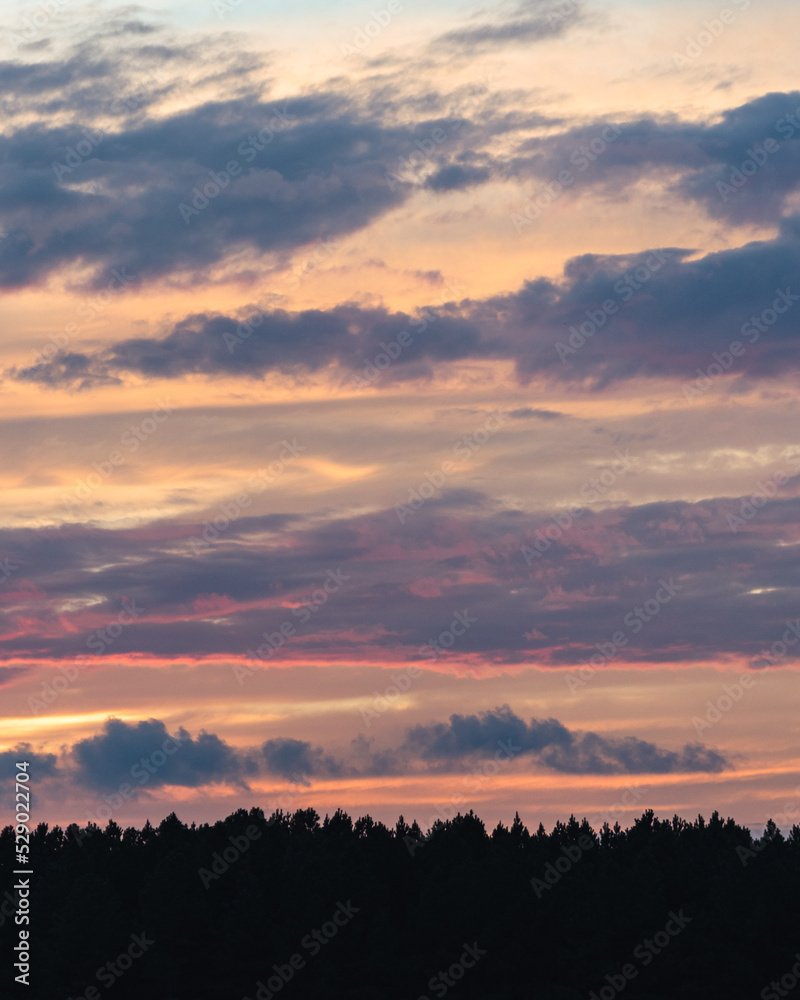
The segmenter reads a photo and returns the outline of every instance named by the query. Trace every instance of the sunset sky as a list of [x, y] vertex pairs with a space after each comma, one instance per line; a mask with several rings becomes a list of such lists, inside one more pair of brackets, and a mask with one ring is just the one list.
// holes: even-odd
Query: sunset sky
[[3, 119], [0, 167], [0, 455], [0, 802], [10, 807], [12, 763], [33, 760], [34, 822], [157, 822], [174, 809], [183, 821], [212, 821], [240, 807], [334, 810], [430, 824], [471, 807], [491, 826], [519, 815], [530, 826], [576, 816], [625, 824], [644, 809], [691, 818], [717, 810], [759, 831], [771, 815], [784, 830], [800, 820], [800, 562], [800, 404], [800, 84], [796, 78], [800, 5], [772, 0], [535, 0], [481, 4], [466, 0], [266, 3], [244, 0], [130, 4], [46, 0], [5, 5], [0, 43]]

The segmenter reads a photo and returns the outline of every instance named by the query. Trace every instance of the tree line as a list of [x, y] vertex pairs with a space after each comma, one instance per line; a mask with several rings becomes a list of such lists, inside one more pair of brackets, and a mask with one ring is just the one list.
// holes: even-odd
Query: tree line
[[[355, 820], [341, 810], [323, 819], [312, 809], [266, 815], [258, 808], [236, 811], [215, 824], [185, 825], [173, 812], [158, 825], [123, 829], [117, 824], [59, 827], [41, 823], [31, 838], [31, 986], [24, 995], [43, 1000], [98, 1000], [112, 992], [113, 1000], [263, 1000], [324, 997], [328, 1000], [423, 1000], [446, 996], [458, 1000], [610, 1000], [623, 992], [627, 1000], [785, 997], [800, 948], [800, 826], [784, 837], [771, 819], [760, 838], [730, 819], [661, 820], [649, 809], [627, 829], [605, 825], [598, 831], [574, 817], [531, 833], [518, 817], [489, 831], [472, 811], [423, 830], [400, 817], [393, 829], [365, 815]], [[0, 832], [0, 870], [5, 891], [13, 884], [13, 827]], [[16, 929], [6, 893], [0, 911], [0, 949], [10, 956]], [[0, 997], [20, 995], [6, 974]]]

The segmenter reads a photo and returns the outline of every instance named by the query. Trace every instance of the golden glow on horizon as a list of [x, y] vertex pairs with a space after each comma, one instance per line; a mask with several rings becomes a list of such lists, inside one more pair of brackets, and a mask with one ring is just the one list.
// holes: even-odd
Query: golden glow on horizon
[[[56, 730], [59, 735], [73, 729], [87, 730], [90, 725], [97, 728], [109, 717], [119, 718], [123, 721], [138, 721], [138, 715], [123, 711], [108, 711], [98, 712], [20, 717], [4, 716], [0, 728], [5, 735], [23, 741], [31, 736], [32, 732], [38, 736], [42, 733], [46, 740], [48, 730]], [[1, 748], [7, 750], [12, 749], [12, 744], [8, 743]], [[31, 697], [37, 697], [39, 692], [34, 692]]]

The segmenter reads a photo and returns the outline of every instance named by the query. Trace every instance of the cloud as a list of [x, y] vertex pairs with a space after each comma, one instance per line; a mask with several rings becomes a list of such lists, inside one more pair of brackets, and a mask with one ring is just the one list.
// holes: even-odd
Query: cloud
[[28, 667], [15, 666], [13, 667], [0, 667], [0, 687], [10, 684], [18, 678], [26, 675], [29, 671]]
[[800, 91], [768, 94], [723, 112], [715, 122], [681, 121], [674, 116], [614, 122], [618, 134], [608, 133], [608, 121], [586, 122], [552, 135], [524, 139], [501, 169], [508, 176], [554, 180], [565, 170], [573, 176], [571, 197], [599, 185], [606, 197], [623, 200], [633, 185], [645, 176], [655, 180], [666, 171], [678, 175], [666, 188], [671, 197], [690, 199], [703, 207], [710, 216], [734, 223], [777, 224], [787, 213], [788, 200], [800, 187], [800, 130], [792, 122], [800, 109]]
[[529, 419], [533, 418], [543, 420], [554, 420], [562, 417], [565, 415], [559, 412], [543, 409], [539, 409], [528, 407], [513, 410], [508, 412], [508, 416], [514, 419]]
[[182, 727], [172, 736], [162, 721], [152, 719], [131, 724], [114, 718], [106, 720], [102, 733], [76, 742], [70, 750], [77, 782], [99, 789], [114, 788], [125, 782], [147, 784], [150, 788], [169, 784], [194, 787], [215, 782], [227, 782], [239, 785], [253, 768], [242, 755], [217, 736], [203, 731], [196, 737], [191, 737]]
[[49, 387], [60, 386], [79, 388], [106, 384], [126, 371], [152, 378], [179, 378], [191, 372], [213, 376], [227, 375], [258, 379], [271, 370], [287, 373], [316, 372], [335, 365], [352, 374], [361, 371], [367, 359], [381, 352], [385, 341], [394, 339], [405, 330], [412, 332], [431, 325], [424, 338], [416, 337], [403, 353], [401, 368], [411, 366], [417, 378], [431, 362], [461, 360], [480, 352], [480, 337], [474, 325], [459, 316], [437, 315], [426, 321], [381, 309], [364, 310], [354, 306], [339, 306], [327, 311], [307, 310], [297, 313], [246, 306], [241, 319], [231, 316], [196, 314], [177, 323], [166, 337], [159, 339], [138, 338], [120, 342], [108, 351], [93, 355], [62, 355], [31, 368], [6, 373], [17, 380], [36, 382]]
[[375, 358], [395, 341], [395, 361], [370, 386], [428, 377], [438, 368], [467, 360], [513, 359], [521, 383], [537, 378], [576, 383], [595, 390], [635, 378], [672, 378], [690, 386], [735, 341], [741, 349], [725, 368], [730, 375], [770, 378], [800, 368], [800, 343], [795, 335], [800, 266], [800, 218], [785, 219], [778, 237], [689, 260], [690, 248], [665, 248], [625, 255], [585, 254], [567, 261], [562, 282], [541, 278], [529, 281], [517, 292], [421, 309], [417, 315], [352, 305], [297, 312], [247, 306], [240, 316], [196, 314], [179, 321], [165, 337], [126, 339], [101, 352], [62, 355], [29, 369], [7, 371], [7, 377], [48, 386], [74, 388], [105, 384], [130, 374], [152, 378], [179, 378], [189, 374], [224, 377], [260, 378], [272, 371], [293, 374], [328, 372], [330, 377], [351, 386], [364, 379], [365, 359]]
[[[580, 155], [600, 135], [606, 122], [580, 121], [553, 133], [560, 121], [520, 107], [519, 93], [487, 93], [464, 113], [465, 88], [421, 96], [386, 84], [378, 96], [334, 79], [326, 88], [269, 101], [270, 78], [265, 60], [224, 39], [206, 37], [178, 42], [159, 24], [147, 35], [144, 24], [111, 16], [98, 22], [95, 35], [37, 62], [0, 62], [0, 81], [13, 96], [8, 103], [9, 125], [0, 140], [4, 195], [0, 202], [0, 287], [17, 288], [41, 284], [57, 272], [80, 267], [90, 288], [104, 288], [114, 267], [124, 267], [142, 284], [163, 279], [190, 284], [207, 280], [219, 266], [236, 256], [245, 275], [265, 256], [282, 261], [317, 239], [344, 236], [367, 227], [423, 187], [440, 194], [494, 181], [554, 179], [566, 168], [582, 180], [568, 196], [601, 184], [607, 196], [624, 200], [631, 184], [648, 175], [673, 173], [672, 196], [696, 200], [712, 216], [737, 222], [780, 223], [799, 182], [800, 133], [786, 118], [800, 107], [800, 92], [768, 94], [725, 112], [712, 123], [650, 118], [620, 123], [622, 133], [591, 161]], [[442, 36], [432, 44], [469, 49], [533, 41], [558, 35], [585, 21], [582, 6], [572, 0], [554, 3], [536, 0], [515, 8], [495, 23], [479, 23]], [[440, 126], [448, 140], [423, 159], [425, 169], [401, 183], [386, 183], [389, 176]], [[776, 153], [757, 153], [754, 172], [729, 194], [719, 189], [769, 137], [780, 145]], [[237, 81], [223, 99], [200, 102], [192, 96], [223, 77]]]
[[313, 747], [310, 742], [289, 738], [279, 738], [266, 741], [261, 749], [269, 773], [297, 781], [305, 776], [324, 777], [339, 777], [343, 772], [343, 765], [327, 754], [319, 747]]
[[[0, 288], [36, 286], [65, 268], [81, 268], [89, 288], [103, 289], [113, 268], [125, 267], [142, 285], [165, 278], [190, 284], [201, 282], [234, 254], [242, 259], [242, 273], [252, 274], [254, 259], [270, 254], [270, 266], [322, 237], [331, 238], [360, 230], [411, 196], [414, 183], [389, 184], [386, 177], [413, 150], [415, 136], [426, 137], [464, 103], [460, 88], [451, 94], [430, 94], [422, 108], [393, 91], [384, 102], [336, 79], [327, 88], [287, 95], [277, 102], [266, 97], [272, 82], [265, 59], [249, 52], [229, 34], [176, 41], [164, 27], [140, 24], [100, 16], [93, 37], [68, 44], [63, 52], [32, 63], [0, 62], [0, 82], [11, 95], [6, 101], [7, 129], [0, 139], [4, 196], [0, 201], [0, 226], [7, 236], [0, 244]], [[446, 168], [450, 159], [491, 143], [492, 135], [460, 114], [458, 129], [448, 131], [448, 145], [429, 161], [433, 169]], [[439, 179], [443, 191], [488, 179], [486, 169], [461, 167]], [[206, 94], [224, 78], [225, 97], [208, 100]], [[411, 116], [416, 120], [413, 130], [401, 124]], [[475, 105], [471, 118], [488, 116]]]
[[[6, 198], [0, 216], [8, 237], [0, 245], [0, 283], [9, 288], [42, 281], [54, 270], [80, 260], [93, 272], [91, 287], [103, 288], [113, 267], [124, 267], [140, 281], [193, 272], [195, 281], [234, 251], [290, 251], [322, 237], [352, 232], [402, 201], [403, 192], [393, 193], [384, 178], [387, 137], [379, 124], [357, 119], [342, 102], [330, 97], [289, 99], [278, 107], [252, 97], [209, 104], [175, 113], [170, 118], [129, 123], [104, 132], [35, 124], [0, 138], [0, 151], [6, 160]], [[48, 206], [48, 223], [33, 226], [43, 205]]]
[[441, 46], [461, 50], [472, 55], [481, 51], [516, 44], [529, 44], [560, 36], [583, 20], [583, 5], [575, 0], [526, 0], [509, 13], [508, 18], [453, 30], [436, 38], [431, 44], [434, 49]]
[[407, 731], [405, 740], [399, 747], [376, 749], [373, 741], [362, 736], [352, 742], [348, 751], [338, 760], [307, 742], [290, 739], [272, 740], [263, 746], [271, 772], [296, 781], [304, 775], [319, 778], [417, 773], [420, 767], [435, 773], [453, 773], [471, 765], [479, 758], [497, 758], [508, 762], [519, 757], [527, 757], [537, 766], [543, 766], [560, 772], [578, 774], [715, 773], [732, 768], [730, 760], [722, 753], [699, 744], [688, 744], [679, 751], [670, 751], [635, 737], [607, 738], [592, 732], [571, 731], [556, 719], [532, 720], [527, 724], [506, 705], [477, 715], [451, 715], [449, 721], [416, 725]]
[[679, 751], [670, 751], [638, 738], [607, 739], [595, 733], [577, 734], [569, 747], [557, 746], [548, 748], [538, 757], [542, 763], [558, 771], [577, 774], [636, 774], [649, 773], [656, 774], [679, 773], [716, 773], [731, 769], [732, 765], [729, 758], [717, 750], [695, 743], [686, 745]]
[[29, 774], [29, 787], [34, 817], [41, 801], [40, 795], [45, 796], [48, 783], [59, 778], [58, 759], [54, 754], [35, 750], [30, 743], [24, 742], [8, 750], [0, 751], [0, 768], [6, 779], [0, 786], [0, 803], [9, 818], [13, 817], [16, 808], [20, 808], [23, 804], [21, 800], [17, 800], [15, 775], [20, 771], [17, 765], [26, 761], [30, 766], [20, 772]]
[[[204, 281], [235, 255], [242, 274], [253, 275], [257, 259], [283, 261], [320, 238], [333, 239], [364, 229], [424, 187], [440, 195], [493, 181], [550, 180], [567, 168], [582, 181], [567, 196], [601, 184], [606, 196], [623, 200], [637, 179], [666, 171], [676, 175], [671, 194], [701, 203], [710, 215], [737, 222], [780, 223], [797, 188], [800, 136], [786, 117], [800, 107], [800, 92], [763, 95], [708, 122], [648, 118], [620, 123], [622, 132], [583, 168], [580, 150], [596, 141], [606, 122], [581, 121], [554, 132], [561, 121], [521, 107], [519, 93], [485, 93], [464, 112], [466, 89], [420, 95], [386, 85], [379, 96], [334, 80], [324, 89], [268, 100], [269, 74], [264, 59], [220, 39], [173, 40], [162, 26], [153, 27], [154, 39], [112, 16], [98, 24], [95, 36], [36, 63], [0, 62], [0, 79], [12, 93], [8, 128], [0, 140], [4, 196], [0, 203], [0, 287], [17, 288], [40, 284], [57, 272], [80, 267], [88, 287], [105, 288], [114, 268], [124, 267], [142, 285], [164, 279], [189, 284]], [[480, 23], [445, 35], [434, 44], [475, 48], [556, 36], [584, 22], [583, 9], [571, 0], [553, 4], [544, 1], [523, 4], [496, 23]], [[103, 361], [76, 353], [26, 376], [47, 385], [72, 380], [87, 386], [102, 380]], [[770, 135], [779, 145], [741, 186], [723, 196], [719, 188]], [[400, 166], [440, 126], [448, 135], [413, 179]], [[224, 75], [237, 83], [224, 99], [199, 101], [191, 97]], [[508, 345], [486, 333], [498, 356], [507, 356]], [[386, 183], [400, 169], [404, 182]], [[198, 369], [210, 360], [200, 355]]]
[[533, 719], [527, 724], [506, 706], [477, 715], [451, 715], [448, 723], [437, 723], [416, 726], [408, 732], [406, 747], [429, 763], [451, 765], [457, 761], [466, 761], [477, 756], [493, 756], [500, 749], [508, 760], [517, 754], [533, 757], [539, 763], [561, 772], [587, 774], [621, 774], [695, 772], [718, 772], [732, 766], [723, 754], [696, 744], [688, 744], [679, 752], [660, 749], [655, 744], [632, 737], [612, 740], [591, 732], [572, 732], [554, 718], [542, 721]]
[[[27, 761], [31, 766], [29, 772], [34, 779], [40, 779], [44, 780], [56, 776], [58, 771], [56, 754], [44, 753], [34, 750], [30, 743], [24, 742], [9, 750], [0, 752], [0, 765], [4, 774], [10, 776], [16, 773], [18, 763]], [[34, 783], [31, 788], [36, 788]]]
[[426, 188], [436, 191], [444, 191], [463, 190], [474, 185], [483, 183], [489, 179], [491, 175], [490, 169], [486, 167], [463, 166], [459, 164], [451, 164], [439, 170], [428, 178], [425, 183]]
[[732, 766], [724, 753], [693, 743], [678, 751], [670, 751], [634, 737], [611, 739], [592, 732], [571, 731], [555, 719], [526, 723], [507, 706], [470, 716], [452, 715], [447, 723], [430, 723], [409, 728], [401, 745], [376, 747], [374, 739], [359, 735], [339, 754], [301, 739], [281, 737], [267, 739], [260, 747], [232, 747], [218, 735], [202, 731], [193, 738], [182, 726], [171, 735], [163, 721], [153, 719], [131, 722], [108, 718], [99, 734], [76, 741], [70, 748], [63, 748], [60, 760], [54, 754], [35, 751], [26, 743], [0, 754], [0, 763], [10, 775], [19, 760], [29, 760], [36, 789], [47, 796], [49, 787], [88, 789], [100, 794], [123, 789], [126, 800], [148, 794], [152, 789], [170, 786], [193, 788], [214, 784], [248, 790], [248, 781], [272, 777], [302, 785], [344, 777], [359, 778], [405, 775], [459, 773], [486, 757], [508, 762], [527, 758], [534, 767], [576, 774], [717, 773]]
[[449, 722], [418, 726], [409, 731], [406, 744], [424, 760], [433, 761], [457, 759], [477, 753], [494, 753], [499, 743], [503, 741], [513, 743], [521, 753], [536, 752], [555, 743], [569, 742], [571, 738], [568, 730], [554, 718], [542, 722], [533, 719], [529, 727], [506, 706], [497, 710], [471, 716], [451, 715]]
[[122, 384], [122, 378], [107, 374], [96, 367], [92, 370], [90, 358], [86, 354], [62, 351], [49, 360], [21, 369], [14, 369], [7, 373], [19, 381], [37, 383], [49, 388], [59, 388], [68, 386], [74, 390], [79, 391], [106, 385]]
[[[589, 658], [593, 666], [695, 663], [759, 657], [798, 616], [793, 600], [797, 543], [800, 539], [800, 499], [791, 456], [782, 463], [788, 482], [732, 532], [730, 518], [740, 516], [745, 498], [720, 497], [697, 502], [661, 502], [595, 510], [579, 495], [575, 514], [557, 523], [551, 515], [508, 508], [475, 490], [452, 490], [430, 500], [402, 526], [393, 509], [349, 516], [328, 512], [303, 517], [282, 513], [234, 519], [214, 543], [197, 550], [191, 545], [203, 526], [174, 522], [114, 529], [78, 525], [0, 530], [0, 551], [10, 551], [27, 580], [15, 590], [13, 604], [0, 605], [0, 659], [18, 670], [20, 662], [54, 659], [93, 665], [126, 663], [132, 655], [159, 658], [183, 656], [241, 661], [256, 669], [269, 662], [389, 662], [414, 660], [432, 670], [468, 663], [495, 671], [520, 662], [571, 668]], [[434, 656], [435, 644], [458, 611], [478, 618], [448, 649]], [[248, 653], [288, 622], [295, 630], [279, 649], [254, 662]], [[346, 579], [313, 613], [302, 611], [329, 575], [341, 571]], [[133, 601], [138, 615], [106, 640], [96, 641]], [[791, 641], [782, 664], [795, 664], [799, 646]], [[224, 611], [211, 614], [205, 602], [212, 593]], [[551, 600], [553, 578], [558, 580], [559, 600]], [[19, 674], [5, 678], [10, 685], [22, 683]], [[624, 639], [609, 645], [615, 632]]]

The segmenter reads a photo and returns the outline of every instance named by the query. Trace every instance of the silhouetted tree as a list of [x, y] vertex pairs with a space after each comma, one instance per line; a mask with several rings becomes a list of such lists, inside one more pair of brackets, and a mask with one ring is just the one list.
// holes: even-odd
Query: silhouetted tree
[[[532, 836], [516, 813], [510, 826], [499, 823], [490, 834], [474, 812], [435, 822], [427, 832], [400, 817], [392, 829], [366, 815], [354, 820], [340, 808], [323, 819], [312, 809], [272, 813], [241, 809], [216, 823], [186, 826], [173, 812], [157, 825], [123, 829], [117, 824], [58, 827], [40, 823], [32, 835], [34, 981], [26, 995], [37, 1000], [63, 1000], [112, 989], [114, 1000], [208, 1000], [265, 997], [388, 1000], [440, 996], [446, 974], [454, 1000], [582, 1000], [616, 982], [626, 964], [638, 972], [626, 986], [626, 999], [754, 997], [792, 968], [797, 947], [797, 901], [800, 897], [800, 825], [784, 837], [771, 819], [760, 838], [716, 812], [689, 822], [677, 816], [662, 821], [649, 809], [627, 829], [606, 824], [598, 831], [573, 815], [547, 833], [541, 822]], [[6, 886], [12, 885], [13, 829], [0, 830], [0, 872]], [[18, 930], [6, 914], [0, 926], [0, 946], [8, 956]], [[486, 952], [470, 969], [459, 966], [466, 944]], [[97, 977], [110, 964], [117, 972], [110, 983]], [[136, 935], [151, 943], [142, 951], [132, 944]]]

